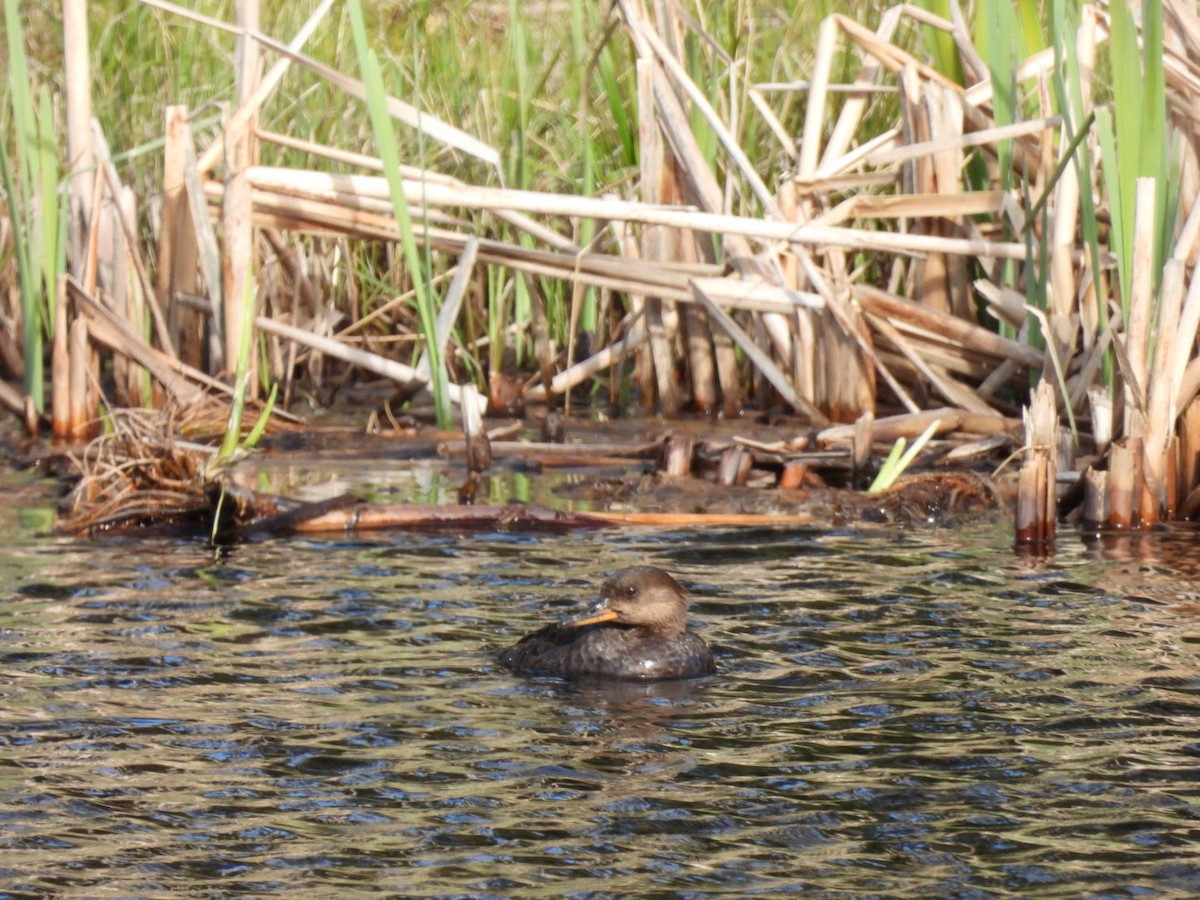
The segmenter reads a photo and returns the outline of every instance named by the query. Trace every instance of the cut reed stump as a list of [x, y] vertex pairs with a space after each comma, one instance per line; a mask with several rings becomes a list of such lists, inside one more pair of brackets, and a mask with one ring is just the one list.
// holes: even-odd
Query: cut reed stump
[[1034, 392], [1030, 406], [1024, 413], [1026, 438], [1025, 459], [1019, 472], [1016, 514], [1016, 545], [1036, 550], [1051, 550], [1054, 544], [1057, 513], [1056, 481], [1059, 432], [1054, 390], [1049, 381], [1042, 380]]

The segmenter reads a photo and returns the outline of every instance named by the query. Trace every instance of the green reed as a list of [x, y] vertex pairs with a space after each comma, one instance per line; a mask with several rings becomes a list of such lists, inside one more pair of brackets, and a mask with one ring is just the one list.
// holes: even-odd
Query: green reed
[[368, 108], [377, 146], [388, 183], [394, 212], [399, 227], [401, 243], [416, 297], [421, 332], [424, 336], [430, 367], [430, 388], [435, 402], [436, 416], [439, 427], [448, 428], [452, 422], [447, 371], [436, 331], [437, 306], [428, 283], [428, 269], [418, 249], [400, 171], [395, 132], [386, 103], [387, 96], [377, 55], [368, 45], [360, 0], [350, 0], [348, 7], [359, 64], [368, 99]]
[[25, 51], [25, 36], [17, 0], [5, 0], [4, 9], [9, 62], [7, 87], [12, 113], [13, 157], [10, 161], [4, 142], [0, 140], [0, 175], [9, 204], [21, 299], [25, 391], [39, 413], [44, 412], [44, 340], [54, 325], [53, 305], [58, 274], [62, 269], [63, 243], [58, 150], [50, 93], [43, 85], [35, 102], [30, 70]]

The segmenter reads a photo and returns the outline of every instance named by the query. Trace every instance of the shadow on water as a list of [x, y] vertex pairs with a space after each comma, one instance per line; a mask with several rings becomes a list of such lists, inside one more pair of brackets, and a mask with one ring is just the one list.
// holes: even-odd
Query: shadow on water
[[[404, 896], [779, 896], [799, 892], [818, 897], [1193, 896], [1200, 893], [1200, 693], [1195, 536], [1183, 532], [1090, 545], [1063, 539], [1058, 556], [1038, 563], [1013, 557], [1006, 524], [957, 530], [618, 532], [566, 535], [378, 535], [356, 539], [292, 539], [240, 545], [215, 558], [200, 542], [68, 541], [7, 530], [0, 626], [5, 673], [0, 686], [0, 897], [205, 895]], [[716, 649], [719, 675], [660, 685], [599, 685], [513, 677], [494, 662], [497, 648], [589, 600], [604, 573], [638, 562], [664, 566], [693, 590], [692, 621]]]

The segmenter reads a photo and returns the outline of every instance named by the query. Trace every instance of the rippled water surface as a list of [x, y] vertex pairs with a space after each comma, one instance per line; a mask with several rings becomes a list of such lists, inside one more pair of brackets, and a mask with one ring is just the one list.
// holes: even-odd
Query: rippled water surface
[[[1020, 560], [1011, 553], [1007, 523], [948, 530], [673, 532], [627, 530], [565, 535], [388, 535], [247, 543], [216, 556], [200, 542], [37, 539], [15, 513], [8, 516], [0, 558], [0, 897], [306, 896], [521, 897], [595, 896], [1046, 897], [1200, 896], [1200, 656], [1195, 535], [1175, 534], [1088, 547], [1068, 535], [1051, 561]], [[493, 651], [519, 634], [590, 599], [603, 573], [639, 562], [665, 566], [694, 592], [693, 623], [717, 649], [720, 675], [695, 682], [618, 689], [515, 678], [494, 664]]]

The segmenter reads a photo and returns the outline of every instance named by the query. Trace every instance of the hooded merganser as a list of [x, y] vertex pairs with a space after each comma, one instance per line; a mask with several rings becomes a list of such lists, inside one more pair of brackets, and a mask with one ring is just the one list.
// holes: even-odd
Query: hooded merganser
[[715, 671], [714, 659], [704, 640], [686, 629], [686, 592], [668, 573], [651, 565], [622, 569], [603, 583], [600, 603], [586, 616], [565, 623], [547, 625], [499, 653], [499, 662], [516, 673], [565, 677], [653, 681], [699, 677]]

